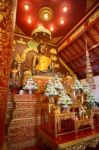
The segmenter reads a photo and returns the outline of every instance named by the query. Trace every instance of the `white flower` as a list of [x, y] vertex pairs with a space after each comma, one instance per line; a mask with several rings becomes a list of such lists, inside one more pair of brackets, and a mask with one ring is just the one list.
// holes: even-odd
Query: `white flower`
[[54, 96], [58, 95], [58, 93], [54, 86], [53, 82], [50, 80], [49, 80], [45, 90], [45, 95], [48, 96]]
[[94, 95], [93, 95], [88, 83], [86, 81], [83, 85], [83, 90], [84, 94], [88, 95], [87, 96], [87, 100], [86, 98], [87, 102], [92, 103], [94, 103], [95, 99]]
[[25, 81], [23, 89], [26, 90], [37, 90], [37, 88], [38, 88], [36, 83], [35, 82], [32, 78], [31, 76], [27, 81]]
[[54, 79], [54, 86], [56, 89], [63, 90], [64, 89], [63, 85], [60, 80], [58, 76], [56, 75]]
[[61, 91], [61, 92], [58, 99], [60, 104], [64, 104], [68, 105], [72, 104], [71, 98], [67, 95], [65, 91]]
[[76, 79], [73, 86], [73, 89], [78, 90], [79, 89], [83, 89], [83, 87], [81, 83], [78, 79]]

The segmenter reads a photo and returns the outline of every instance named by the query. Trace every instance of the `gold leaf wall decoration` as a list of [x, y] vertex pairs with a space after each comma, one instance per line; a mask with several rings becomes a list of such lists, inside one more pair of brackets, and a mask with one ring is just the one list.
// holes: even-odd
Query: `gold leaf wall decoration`
[[58, 63], [54, 63], [54, 67], [56, 68], [60, 68], [59, 64]]
[[31, 40], [28, 42], [28, 47], [32, 48], [34, 52], [38, 53], [38, 45], [40, 45], [36, 42]]
[[55, 48], [51, 48], [53, 49], [50, 49], [50, 53], [53, 54], [55, 54], [56, 56], [57, 52]]
[[57, 61], [58, 59], [55, 55], [51, 55], [51, 60], [53, 61]]
[[17, 54], [15, 58], [18, 63], [23, 63], [24, 62], [28, 52], [32, 51], [34, 49], [30, 48], [26, 48], [23, 53], [21, 57], [17, 52]]
[[24, 38], [20, 38], [20, 39], [16, 41], [17, 43], [22, 44], [26, 44], [26, 42], [22, 39]]

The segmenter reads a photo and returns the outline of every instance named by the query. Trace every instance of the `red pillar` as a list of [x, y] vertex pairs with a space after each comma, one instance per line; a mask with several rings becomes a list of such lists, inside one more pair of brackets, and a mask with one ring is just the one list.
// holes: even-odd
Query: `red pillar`
[[13, 36], [15, 20], [15, 8], [16, 0], [15, 1], [11, 0], [0, 0], [0, 150], [1, 148], [4, 140], [5, 128], [5, 117], [7, 102], [7, 96], [8, 90], [9, 76], [10, 72], [11, 56], [12, 52]]

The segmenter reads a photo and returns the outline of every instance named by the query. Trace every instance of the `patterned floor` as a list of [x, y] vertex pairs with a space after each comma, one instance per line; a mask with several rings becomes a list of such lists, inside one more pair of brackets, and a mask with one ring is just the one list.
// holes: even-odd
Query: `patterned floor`
[[[36, 147], [27, 148], [22, 150], [49, 150], [47, 149], [43, 148], [45, 149], [38, 147], [40, 146], [34, 146]], [[99, 144], [95, 147], [97, 148], [88, 148], [87, 146], [86, 150], [99, 150]]]

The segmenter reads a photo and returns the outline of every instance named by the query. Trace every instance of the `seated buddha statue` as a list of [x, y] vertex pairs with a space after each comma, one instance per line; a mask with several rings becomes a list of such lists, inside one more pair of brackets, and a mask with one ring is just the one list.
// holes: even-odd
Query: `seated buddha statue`
[[51, 59], [47, 56], [45, 55], [46, 45], [44, 44], [40, 44], [38, 47], [38, 49], [39, 55], [34, 57], [33, 64], [33, 70], [35, 73], [35, 70], [38, 74], [40, 72], [44, 73], [48, 71], [49, 67], [51, 67]]

